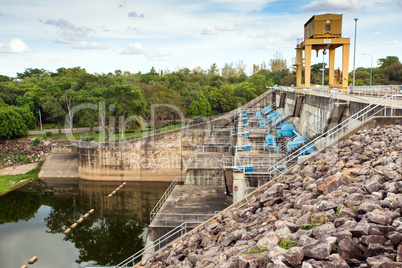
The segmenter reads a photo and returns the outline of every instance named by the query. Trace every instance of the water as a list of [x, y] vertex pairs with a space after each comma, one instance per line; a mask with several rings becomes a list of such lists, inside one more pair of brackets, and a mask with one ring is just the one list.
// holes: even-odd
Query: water
[[[55, 179], [35, 182], [21, 189], [0, 197], [0, 267], [22, 267], [32, 256], [38, 256], [38, 260], [34, 267], [43, 268], [60, 268], [83, 267], [87, 265], [95, 265], [106, 266], [115, 265], [134, 253], [144, 247], [147, 228], [149, 224], [149, 213], [162, 195], [170, 183], [152, 182], [129, 182], [112, 197], [106, 197], [122, 183], [117, 182], [94, 182], [75, 179], [69, 180], [61, 180]], [[63, 231], [91, 209], [95, 209], [94, 213], [68, 235], [64, 235]]]

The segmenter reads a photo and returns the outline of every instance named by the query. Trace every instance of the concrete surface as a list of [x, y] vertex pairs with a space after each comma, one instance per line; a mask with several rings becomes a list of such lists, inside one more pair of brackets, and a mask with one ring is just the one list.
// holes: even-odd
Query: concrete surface
[[40, 171], [38, 176], [40, 179], [51, 178], [56, 178], [60, 177], [67, 178], [78, 178], [78, 154], [70, 153], [52, 153], [46, 160]]
[[30, 164], [14, 166], [7, 167], [0, 169], [0, 175], [11, 175], [24, 174], [29, 171], [35, 168], [39, 164], [37, 163], [30, 163]]
[[159, 211], [157, 215], [151, 223], [149, 227], [152, 228], [156, 228], [175, 227], [179, 225], [184, 221], [195, 221], [200, 220], [204, 221], [211, 217], [209, 216], [199, 217], [194, 214], [213, 214], [218, 211], [222, 210], [233, 203], [232, 197], [225, 194], [225, 187], [219, 186], [207, 186], [185, 185], [177, 185], [172, 192], [169, 197]]

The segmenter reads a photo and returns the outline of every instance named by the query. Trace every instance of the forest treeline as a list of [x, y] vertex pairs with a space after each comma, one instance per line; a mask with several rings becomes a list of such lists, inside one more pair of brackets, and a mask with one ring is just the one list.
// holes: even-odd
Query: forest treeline
[[[164, 121], [178, 118], [177, 110], [164, 106], [160, 106], [151, 111], [151, 104], [168, 104], [179, 109], [187, 117], [201, 116], [205, 117], [230, 111], [260, 95], [275, 85], [288, 86], [296, 85], [295, 70], [286, 68], [286, 61], [277, 58], [270, 61], [269, 67], [264, 63], [253, 66], [252, 75], [246, 75], [244, 62], [225, 64], [220, 70], [215, 63], [207, 70], [200, 68], [181, 68], [176, 71], [157, 71], [153, 68], [147, 73], [133, 73], [117, 70], [113, 73], [103, 74], [91, 74], [81, 67], [69, 68], [59, 68], [55, 73], [43, 69], [29, 68], [13, 77], [0, 75], [0, 139], [5, 139], [24, 136], [39, 123], [39, 115], [44, 123], [53, 123], [61, 127], [66, 121], [71, 129], [74, 124], [91, 127], [100, 125], [108, 136], [120, 128], [138, 127], [141, 123], [140, 117], [149, 121], [153, 113], [157, 122], [156, 130]], [[372, 85], [402, 84], [402, 65], [397, 57], [389, 56], [378, 61], [379, 67], [373, 68]], [[370, 85], [370, 68], [356, 68], [355, 85]], [[314, 64], [312, 68], [312, 84], [322, 85], [322, 64]], [[134, 115], [139, 116], [122, 123], [119, 118], [127, 118]], [[73, 107], [81, 104], [85, 106], [75, 113]], [[328, 85], [328, 71], [326, 67], [324, 83]], [[349, 82], [351, 83], [351, 71]]]

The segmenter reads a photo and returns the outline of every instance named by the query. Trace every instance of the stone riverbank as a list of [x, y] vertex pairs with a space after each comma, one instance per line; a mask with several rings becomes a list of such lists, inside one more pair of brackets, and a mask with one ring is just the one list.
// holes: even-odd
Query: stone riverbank
[[402, 177], [402, 125], [375, 128], [358, 132], [347, 139], [318, 153], [305, 161], [298, 164], [277, 183], [262, 187], [256, 196], [251, 197], [245, 205], [239, 208], [232, 207], [215, 216], [208, 225], [204, 225], [171, 244], [141, 264], [145, 267], [305, 267], [402, 267]]

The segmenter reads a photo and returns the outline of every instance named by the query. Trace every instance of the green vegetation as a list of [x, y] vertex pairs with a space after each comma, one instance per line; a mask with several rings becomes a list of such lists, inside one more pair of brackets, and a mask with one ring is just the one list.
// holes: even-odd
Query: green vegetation
[[286, 239], [282, 238], [280, 242], [280, 247], [284, 248], [285, 249], [289, 249], [295, 246], [296, 245], [296, 241], [290, 240], [291, 239]]
[[37, 167], [30, 171], [24, 174], [12, 175], [4, 175], [0, 176], [0, 195], [6, 194], [6, 193], [22, 186], [30, 182], [38, 177], [38, 174], [43, 164], [43, 162], [39, 162]]
[[32, 143], [32, 145], [36, 147], [40, 142], [40, 138], [35, 138]]
[[300, 227], [300, 229], [307, 230], [309, 230], [315, 227], [322, 225], [322, 223], [307, 223], [309, 224], [305, 224]]
[[17, 153], [12, 153], [0, 154], [0, 167], [4, 166], [8, 160], [10, 158], [11, 158], [13, 163], [16, 164], [20, 164], [29, 163], [36, 162], [34, 161], [38, 158], [36, 156], [30, 157], [27, 156], [19, 153], [20, 152], [15, 152]]
[[249, 252], [241, 254], [243, 255], [248, 254], [252, 254], [261, 253], [267, 251], [267, 249], [263, 249], [259, 250], [250, 250]]
[[[290, 86], [296, 84], [295, 71], [289, 68], [279, 52], [268, 63], [254, 64], [252, 68], [252, 75], [246, 75], [246, 67], [243, 62], [225, 64], [221, 70], [214, 63], [207, 71], [199, 67], [193, 69], [181, 68], [172, 72], [167, 70], [158, 72], [153, 68], [147, 73], [133, 73], [117, 70], [113, 73], [103, 74], [91, 74], [81, 67], [67, 68], [60, 68], [55, 72], [34, 68], [28, 68], [14, 78], [0, 75], [0, 140], [26, 136], [29, 129], [35, 129], [41, 118], [44, 129], [68, 127], [71, 134], [73, 126], [89, 127], [91, 132], [95, 126], [104, 129], [107, 140], [113, 140], [116, 131], [123, 138], [128, 129], [140, 129], [145, 121], [150, 123], [152, 118], [155, 126], [154, 133], [159, 133], [166, 121], [174, 122], [182, 117], [206, 117], [227, 112], [253, 99], [275, 85]], [[402, 84], [402, 65], [397, 57], [389, 56], [379, 60], [379, 67], [373, 69], [373, 85]], [[370, 85], [370, 68], [357, 68], [355, 85]], [[322, 84], [321, 64], [314, 64], [312, 68], [312, 84]], [[76, 112], [74, 107], [81, 107]], [[326, 77], [329, 69], [325, 69]]]
[[335, 214], [334, 212], [333, 216], [338, 216], [339, 213], [341, 209], [341, 207], [339, 204], [336, 209], [335, 207]]

